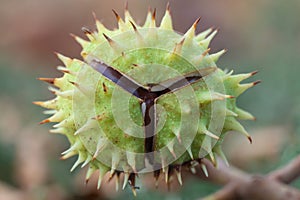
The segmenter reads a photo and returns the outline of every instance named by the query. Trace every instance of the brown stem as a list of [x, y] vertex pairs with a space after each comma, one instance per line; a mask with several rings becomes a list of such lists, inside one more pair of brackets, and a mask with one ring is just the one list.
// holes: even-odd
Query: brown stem
[[229, 184], [225, 186], [223, 186], [225, 187], [215, 193], [202, 199], [203, 200], [229, 200], [236, 199], [235, 192], [236, 185], [234, 184]]
[[[209, 177], [204, 179], [211, 182], [225, 186], [220, 190], [215, 193], [202, 199], [209, 200], [225, 200], [230, 199], [234, 200], [247, 199], [263, 199], [282, 200], [280, 199], [299, 200], [300, 198], [300, 191], [292, 187], [285, 184], [286, 182], [290, 182], [299, 176], [299, 157], [298, 157], [290, 163], [285, 167], [281, 169], [274, 172], [267, 176], [257, 175], [251, 175], [241, 171], [234, 167], [226, 167], [222, 161], [219, 161], [220, 165], [219, 164], [218, 169], [213, 167], [213, 165], [206, 160], [203, 161], [203, 165], [204, 163], [208, 169]], [[201, 174], [200, 177], [203, 178], [203, 174]]]
[[288, 164], [282, 168], [272, 172], [269, 174], [269, 178], [272, 179], [288, 184], [300, 177], [300, 156], [298, 156]]

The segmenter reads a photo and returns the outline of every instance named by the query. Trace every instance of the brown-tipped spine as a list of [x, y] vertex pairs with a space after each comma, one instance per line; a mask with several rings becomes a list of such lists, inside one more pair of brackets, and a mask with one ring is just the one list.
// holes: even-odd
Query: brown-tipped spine
[[261, 80], [260, 80], [253, 82], [253, 86], [254, 86], [261, 83]]
[[32, 102], [32, 103], [38, 106], [40, 106], [44, 103], [40, 101], [36, 101]]
[[112, 11], [114, 14], [118, 22], [122, 19], [121, 18], [117, 12], [113, 9], [112, 10]]
[[111, 45], [115, 42], [109, 37], [105, 34], [103, 32], [103, 35], [105, 38], [109, 43]]
[[41, 124], [45, 124], [51, 122], [49, 119], [46, 119], [40, 122], [38, 123]]
[[131, 188], [134, 195], [135, 197], [136, 195], [136, 189], [139, 189], [139, 187], [136, 187], [135, 183], [136, 181], [135, 182], [136, 176], [137, 175], [133, 173], [132, 172], [129, 176], [128, 182]]
[[183, 43], [184, 45], [185, 38], [181, 38], [183, 39], [178, 43], [177, 42], [173, 51], [173, 53], [180, 54], [182, 49]]
[[156, 19], [156, 8], [155, 8], [152, 14], [152, 20], [155, 21]]
[[92, 34], [91, 30], [86, 27], [82, 27], [81, 29], [84, 34], [87, 35], [92, 35]]
[[252, 77], [253, 76], [255, 75], [260, 71], [257, 70], [255, 71], [254, 71], [250, 73]]
[[55, 78], [37, 78], [38, 80], [46, 82], [50, 84], [54, 84], [55, 80]]
[[251, 136], [248, 136], [247, 138], [249, 141], [251, 145], [253, 141]]
[[207, 55], [210, 51], [212, 49], [209, 48], [203, 52], [202, 55], [203, 57]]
[[126, 0], [125, 3], [124, 10], [127, 11], [128, 11], [128, 0]]
[[130, 23], [132, 26], [135, 32], [137, 32], [137, 29], [135, 25], [131, 20]]
[[77, 87], [79, 87], [79, 84], [73, 81], [70, 81], [68, 82]]
[[194, 29], [196, 29], [199, 22], [200, 22], [201, 18], [200, 16], [199, 18], [197, 18], [193, 25]]
[[96, 21], [98, 20], [95, 12], [92, 12], [92, 14], [95, 22]]
[[170, 2], [167, 2], [166, 10], [169, 12], [170, 12]]

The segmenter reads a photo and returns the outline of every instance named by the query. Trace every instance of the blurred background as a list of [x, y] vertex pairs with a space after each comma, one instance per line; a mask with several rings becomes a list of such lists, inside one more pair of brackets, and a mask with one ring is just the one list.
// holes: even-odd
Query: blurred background
[[[68, 200], [79, 199], [133, 199], [130, 188], [118, 193], [114, 192], [114, 184], [104, 184], [100, 191], [95, 190], [95, 177], [86, 187], [84, 183], [84, 170], [76, 170], [71, 174], [69, 170], [75, 160], [59, 161], [60, 153], [69, 146], [64, 136], [48, 134], [50, 125], [38, 125], [38, 122], [45, 118], [42, 113], [43, 109], [33, 105], [32, 101], [49, 99], [53, 96], [47, 90], [47, 85], [35, 79], [39, 77], [56, 77], [62, 75], [56, 71], [56, 66], [61, 64], [53, 52], [57, 51], [71, 57], [81, 58], [79, 45], [68, 34], [72, 33], [84, 37], [80, 27], [84, 26], [94, 29], [93, 11], [108, 28], [116, 28], [116, 21], [111, 9], [115, 9], [123, 16], [124, 1], [120, 0], [54, 0], [50, 1], [44, 0], [0, 0], [0, 159], [0, 199], [13, 200], [31, 199], [35, 200], [46, 199]], [[238, 105], [248, 110], [257, 117], [257, 121], [244, 123], [254, 140], [251, 146], [244, 137], [234, 134], [228, 134], [225, 144], [225, 150], [231, 164], [253, 173], [266, 173], [283, 165], [300, 153], [300, 4], [299, 0], [282, 1], [276, 0], [254, 0], [250, 1], [230, 0], [225, 1], [183, 0], [170, 0], [175, 29], [184, 33], [198, 17], [203, 16], [197, 32], [213, 27], [219, 28], [220, 32], [211, 44], [212, 52], [225, 48], [229, 50], [218, 62], [218, 67], [232, 69], [237, 73], [260, 70], [253, 80], [261, 79], [263, 83], [248, 91], [239, 98]], [[184, 178], [184, 184], [181, 188], [176, 184], [172, 185], [170, 193], [163, 187], [155, 190], [151, 177], [140, 180], [139, 185], [145, 185], [139, 190], [137, 199], [195, 199], [216, 191], [220, 187], [202, 181], [188, 174]], [[130, 10], [136, 21], [142, 23], [145, 18], [148, 6], [157, 8], [157, 22], [163, 16], [167, 0], [128, 0]], [[295, 181], [294, 186], [300, 189], [300, 182]]]

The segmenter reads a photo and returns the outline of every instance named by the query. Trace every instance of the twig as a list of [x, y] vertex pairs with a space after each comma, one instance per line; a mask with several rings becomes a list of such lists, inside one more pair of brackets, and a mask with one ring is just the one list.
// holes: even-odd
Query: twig
[[218, 161], [219, 165], [217, 169], [207, 160], [203, 160], [203, 164], [205, 164], [208, 170], [209, 174], [209, 178], [204, 178], [204, 174], [199, 174], [200, 178], [217, 184], [224, 185], [222, 189], [213, 194], [202, 199], [207, 200], [224, 200], [231, 199], [229, 200], [240, 199], [266, 199], [279, 200], [283, 199], [296, 200], [300, 200], [300, 191], [292, 187], [285, 184], [285, 183], [289, 183], [294, 180], [299, 176], [300, 164], [300, 156], [283, 168], [279, 170], [273, 172], [266, 176], [256, 175], [251, 175], [238, 169], [234, 167], [228, 167], [220, 160]]
[[201, 200], [227, 200], [227, 199], [229, 200], [236, 199], [235, 192], [236, 185], [234, 184], [229, 184], [225, 186], [223, 187], [225, 188], [223, 188], [212, 195], [206, 197]]
[[288, 164], [282, 168], [272, 172], [269, 174], [269, 178], [272, 179], [288, 184], [300, 177], [300, 156], [298, 156]]

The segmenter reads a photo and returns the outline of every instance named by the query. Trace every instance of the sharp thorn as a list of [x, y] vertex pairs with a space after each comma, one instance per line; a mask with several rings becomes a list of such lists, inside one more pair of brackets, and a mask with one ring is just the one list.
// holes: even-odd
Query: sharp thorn
[[196, 170], [195, 167], [191, 166], [190, 169], [190, 171], [193, 173], [191, 174], [196, 174]]
[[136, 189], [135, 187], [131, 187], [132, 189], [133, 195], [136, 197], [137, 196]]
[[235, 96], [229, 95], [225, 95], [225, 99], [226, 98], [232, 99], [236, 97]]
[[169, 12], [170, 12], [170, 2], [167, 2], [166, 10]]
[[85, 167], [92, 159], [93, 158], [89, 155], [82, 165], [81, 164], [81, 168]]
[[201, 168], [205, 176], [208, 177], [208, 171], [205, 165], [206, 164], [201, 163]]
[[86, 27], [82, 27], [81, 29], [84, 34], [88, 35], [92, 35], [92, 32]]
[[71, 74], [70, 70], [67, 69], [67, 68], [59, 66], [60, 67], [57, 67], [58, 70], [64, 73]]
[[71, 151], [67, 153], [60, 157], [60, 160], [65, 160], [69, 158], [78, 154], [78, 153], [74, 151]]
[[130, 173], [126, 172], [124, 174], [124, 180], [122, 189], [124, 190], [128, 182], [129, 178], [129, 174]]
[[258, 70], [254, 71], [250, 73], [251, 75], [252, 76], [256, 75], [258, 72]]
[[174, 48], [173, 53], [180, 54], [182, 49], [183, 43], [184, 45], [185, 38], [184, 38], [178, 43], [176, 43]]
[[178, 136], [177, 134], [177, 138], [180, 145], [182, 142], [180, 133]]
[[257, 84], [261, 83], [261, 80], [259, 80], [254, 82], [253, 81], [253, 86], [257, 85]]
[[108, 182], [110, 182], [116, 173], [114, 168], [111, 168], [109, 176]]
[[125, 7], [124, 8], [126, 12], [128, 9], [128, 0], [126, 0], [125, 3]]
[[58, 57], [60, 53], [59, 53], [55, 51], [53, 52], [56, 57]]
[[190, 146], [189, 148], [188, 146], [187, 151], [191, 159], [194, 160], [193, 154]]
[[70, 81], [68, 82], [77, 87], [79, 86], [79, 84], [73, 81]]
[[74, 38], [75, 40], [77, 36], [75, 34], [71, 33], [70, 32], [70, 36]]
[[[48, 115], [53, 115], [59, 111], [55, 110], [46, 110], [42, 112], [45, 114]], [[56, 127], [57, 126], [58, 128], [57, 124], [52, 127]]]
[[216, 135], [207, 130], [203, 132], [205, 133], [203, 134], [205, 134], [217, 140], [221, 139], [219, 138], [220, 137]]
[[155, 8], [152, 15], [152, 20], [155, 20], [156, 16], [156, 8]]
[[169, 166], [165, 167], [165, 173], [164, 171], [165, 175], [165, 182], [168, 183], [169, 181], [169, 167], [167, 167]]
[[113, 9], [112, 10], [118, 22], [119, 21], [120, 21], [121, 18], [117, 12]]
[[179, 167], [175, 168], [176, 173], [179, 184], [182, 185], [182, 181], [181, 170], [181, 166], [177, 166]]
[[39, 101], [33, 101], [35, 102], [31, 102], [36, 105], [41, 106], [43, 102]]
[[95, 12], [93, 10], [92, 14], [95, 22], [96, 21], [98, 20]]
[[211, 48], [209, 48], [203, 52], [202, 54], [203, 58], [205, 56], [210, 52]]
[[251, 137], [251, 136], [249, 136], [247, 137], [250, 143], [251, 145], [253, 141]]
[[196, 29], [199, 22], [200, 22], [201, 18], [200, 16], [199, 18], [197, 18], [193, 25], [194, 29]]
[[71, 33], [70, 32], [70, 36], [74, 38], [75, 40], [76, 42], [77, 40], [77, 44], [78, 42], [81, 46], [85, 46], [88, 45], [88, 41], [85, 40]]
[[135, 197], [136, 195], [136, 189], [137, 189], [139, 188], [135, 186], [135, 181], [136, 175], [133, 173], [131, 173], [129, 177], [129, 178], [128, 182], [131, 187], [132, 191], [134, 195]]
[[51, 121], [48, 119], [46, 119], [38, 123], [41, 124], [49, 123]]
[[54, 84], [55, 78], [37, 78], [38, 80], [46, 82], [50, 84]]
[[136, 27], [132, 21], [130, 21], [130, 23], [132, 26], [135, 32], [137, 32], [137, 28]]
[[103, 34], [103, 35], [108, 42], [111, 43], [114, 41], [104, 33]]
[[182, 46], [185, 40], [185, 38], [183, 38], [178, 44]]
[[213, 154], [212, 149], [208, 154], [213, 165], [216, 167], [217, 165], [216, 159], [214, 153]]

